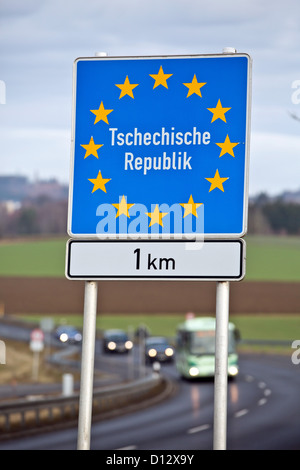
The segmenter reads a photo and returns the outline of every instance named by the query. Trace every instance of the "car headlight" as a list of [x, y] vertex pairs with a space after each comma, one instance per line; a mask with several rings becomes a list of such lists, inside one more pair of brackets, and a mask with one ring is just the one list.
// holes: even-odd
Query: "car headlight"
[[157, 351], [153, 348], [152, 348], [148, 351], [148, 355], [151, 357], [155, 357], [157, 355]]
[[62, 333], [59, 338], [62, 343], [63, 341], [63, 343], [68, 341], [68, 337], [67, 333]]
[[111, 351], [116, 349], [116, 343], [112, 341], [110, 341], [107, 346], [110, 351], [111, 349]]
[[132, 349], [133, 345], [132, 341], [129, 340], [125, 342], [125, 346], [127, 350]]
[[169, 357], [173, 356], [174, 352], [172, 348], [171, 347], [167, 347], [169, 348], [166, 348], [165, 353], [165, 355]]

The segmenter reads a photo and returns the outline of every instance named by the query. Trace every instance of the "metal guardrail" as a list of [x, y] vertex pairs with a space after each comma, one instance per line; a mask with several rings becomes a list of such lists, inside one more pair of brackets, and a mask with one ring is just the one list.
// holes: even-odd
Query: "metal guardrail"
[[[7, 402], [0, 405], [0, 440], [25, 432], [38, 430], [44, 427], [50, 427], [54, 429], [56, 425], [66, 425], [73, 422], [77, 419], [79, 406], [79, 393], [75, 393], [71, 396], [67, 397], [58, 396], [49, 398], [42, 398], [31, 400], [22, 400], [11, 402]], [[141, 379], [128, 383], [105, 387], [94, 391], [93, 398], [93, 418], [102, 417], [107, 417], [116, 414], [129, 407], [135, 406], [139, 403], [152, 402], [158, 399], [162, 399], [170, 394], [172, 386], [163, 377], [158, 374], [152, 374]]]
[[[0, 403], [0, 440], [31, 434], [48, 429], [52, 430], [77, 424], [79, 407], [79, 392], [75, 392], [70, 396], [55, 395], [51, 396], [38, 396]], [[126, 412], [134, 408], [150, 405], [167, 397], [174, 391], [174, 384], [159, 374], [153, 372], [142, 378], [127, 382], [94, 389], [93, 398], [93, 420], [105, 418]], [[64, 356], [72, 355], [73, 349], [68, 347], [68, 351], [62, 350], [52, 355], [49, 361], [59, 364], [78, 365], [78, 361], [73, 361]], [[27, 338], [29, 330], [26, 330]]]

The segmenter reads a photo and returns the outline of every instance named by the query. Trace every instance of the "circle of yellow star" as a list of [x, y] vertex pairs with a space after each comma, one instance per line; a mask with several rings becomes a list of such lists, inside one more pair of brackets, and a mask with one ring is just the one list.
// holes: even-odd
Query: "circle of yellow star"
[[180, 204], [185, 210], [183, 217], [183, 218], [190, 214], [194, 215], [194, 216], [198, 217], [197, 210], [197, 208], [204, 204], [202, 203], [195, 203], [192, 196], [191, 194], [188, 203], [180, 203]]
[[212, 118], [211, 123], [218, 119], [220, 119], [226, 123], [225, 113], [229, 111], [232, 108], [223, 108], [221, 102], [219, 98], [216, 108], [207, 108], [209, 111], [213, 113], [213, 117]]
[[102, 176], [101, 171], [99, 171], [99, 172], [96, 179], [90, 179], [88, 180], [94, 184], [94, 186], [92, 192], [92, 193], [99, 189], [100, 189], [106, 193], [107, 192], [105, 186], [111, 179], [104, 179]]
[[150, 227], [156, 223], [162, 226], [163, 228], [162, 218], [166, 216], [169, 213], [163, 213], [159, 211], [159, 208], [157, 204], [153, 212], [147, 213], [144, 214], [148, 215], [151, 219], [149, 226]]
[[116, 218], [123, 214], [130, 218], [129, 213], [129, 209], [135, 204], [127, 204], [126, 200], [124, 194], [119, 204], [111, 204], [118, 209], [118, 211], [116, 215]]
[[103, 144], [99, 145], [94, 144], [94, 140], [92, 136], [89, 143], [90, 144], [81, 144], [81, 145], [86, 151], [84, 158], [84, 159], [88, 157], [89, 155], [93, 155], [94, 156], [98, 159], [98, 155], [97, 150], [103, 146]]
[[202, 97], [202, 95], [200, 89], [201, 88], [205, 85], [206, 85], [206, 82], [202, 83], [198, 82], [197, 79], [196, 74], [195, 74], [191, 83], [183, 83], [183, 85], [189, 88], [188, 95], [187, 93], [187, 98], [193, 94], [195, 93], [196, 94], [201, 97]]
[[216, 145], [217, 145], [222, 149], [219, 156], [220, 157], [227, 153], [228, 153], [232, 156], [235, 157], [233, 150], [233, 148], [239, 144], [240, 143], [235, 143], [231, 142], [228, 135], [227, 135], [225, 140], [224, 143], [216, 143]]
[[149, 74], [155, 81], [153, 88], [153, 89], [160, 85], [161, 85], [168, 89], [167, 80], [169, 78], [174, 74], [165, 74], [161, 65], [158, 74]]
[[94, 123], [95, 124], [102, 120], [108, 124], [109, 124], [107, 117], [107, 115], [111, 113], [113, 111], [112, 109], [110, 110], [104, 108], [103, 102], [102, 101], [98, 109], [94, 110], [90, 110], [96, 117]]
[[134, 98], [134, 96], [132, 91], [136, 86], [137, 88], [138, 84], [131, 84], [128, 78], [128, 76], [126, 76], [126, 78], [124, 82], [124, 84], [116, 84], [117, 87], [121, 89], [121, 92], [119, 98], [120, 99], [126, 95], [128, 95], [133, 98]]
[[210, 192], [216, 188], [217, 188], [224, 192], [223, 184], [227, 179], [228, 181], [229, 177], [224, 177], [222, 178], [220, 177], [218, 169], [217, 169], [215, 174], [213, 178], [206, 178], [204, 179], [208, 180], [211, 184], [209, 191]]

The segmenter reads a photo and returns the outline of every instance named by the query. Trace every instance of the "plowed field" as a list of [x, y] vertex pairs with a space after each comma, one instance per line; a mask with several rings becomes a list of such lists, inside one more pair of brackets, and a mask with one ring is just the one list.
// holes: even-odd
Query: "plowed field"
[[[211, 314], [215, 312], [216, 283], [212, 282], [165, 282], [108, 281], [99, 283], [98, 298], [98, 313], [184, 313], [190, 311], [200, 314]], [[84, 290], [84, 281], [72, 281], [62, 278], [30, 278], [0, 277], [0, 304], [4, 306], [5, 313], [50, 314], [77, 314], [83, 312]], [[230, 314], [263, 313], [300, 313], [300, 283], [244, 281], [230, 284]]]

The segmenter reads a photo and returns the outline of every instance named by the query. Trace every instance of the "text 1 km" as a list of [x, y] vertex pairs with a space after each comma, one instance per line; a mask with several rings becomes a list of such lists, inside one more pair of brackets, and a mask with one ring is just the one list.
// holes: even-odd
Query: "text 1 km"
[[160, 257], [155, 257], [150, 253], [143, 256], [141, 253], [140, 247], [133, 251], [136, 256], [135, 261], [135, 266], [136, 270], [144, 269], [151, 270], [175, 270], [175, 259], [171, 257], [170, 258]]

